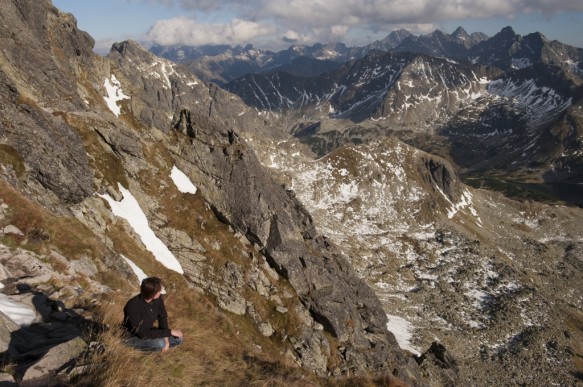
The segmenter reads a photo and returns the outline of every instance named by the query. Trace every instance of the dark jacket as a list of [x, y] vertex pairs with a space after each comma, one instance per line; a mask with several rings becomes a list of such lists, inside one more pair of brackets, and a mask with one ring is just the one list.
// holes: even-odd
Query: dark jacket
[[[167, 314], [162, 297], [153, 300], [149, 303], [145, 302], [141, 296], [137, 295], [129, 300], [124, 307], [124, 321], [123, 325], [130, 334], [142, 339], [151, 339], [167, 337], [171, 337], [171, 331], [168, 326], [168, 321]], [[157, 320], [157, 326], [154, 325]]]

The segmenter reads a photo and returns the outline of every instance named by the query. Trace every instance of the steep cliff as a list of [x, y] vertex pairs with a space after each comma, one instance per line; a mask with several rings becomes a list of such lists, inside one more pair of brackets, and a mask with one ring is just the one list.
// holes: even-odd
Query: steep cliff
[[[105, 59], [92, 54], [93, 39], [77, 29], [74, 16], [61, 13], [47, 1], [13, 1], [0, 4], [0, 38], [3, 46], [0, 59], [0, 95], [3, 112], [0, 124], [0, 177], [10, 190], [4, 188], [0, 196], [10, 212], [2, 221], [17, 226], [25, 239], [3, 232], [2, 244], [20, 243], [21, 249], [29, 250], [40, 243], [41, 258], [50, 251], [57, 251], [67, 267], [80, 256], [99, 269], [86, 274], [89, 280], [83, 293], [106, 293], [129, 287], [136, 280], [126, 257], [152, 268], [148, 259], [164, 262], [129, 217], [124, 221], [110, 212], [130, 200], [135, 200], [155, 236], [165, 244], [179, 266], [168, 267], [182, 275], [170, 277], [211, 296], [218, 305], [235, 316], [242, 315], [298, 365], [323, 376], [398, 372], [401, 378], [415, 384], [417, 369], [386, 328], [387, 318], [374, 292], [354, 273], [345, 255], [314, 227], [310, 214], [291, 193], [284, 190], [258, 161], [251, 147], [239, 137], [242, 131], [259, 133], [271, 130], [259, 114], [242, 103], [239, 98], [201, 81], [176, 65], [152, 55], [132, 41], [116, 44]], [[72, 234], [59, 238], [42, 218], [28, 224], [20, 215], [16, 199], [41, 205], [37, 211], [48, 218], [70, 219], [98, 247], [76, 251]], [[170, 177], [176, 167], [199, 189], [190, 195], [179, 192]], [[204, 225], [219, 219], [233, 234], [213, 234]], [[145, 255], [120, 246], [120, 238], [138, 247]], [[106, 281], [108, 272], [119, 272], [118, 282]], [[284, 314], [284, 323], [274, 321], [274, 309]], [[82, 288], [77, 277], [68, 281]], [[10, 277], [25, 284], [25, 277]], [[15, 256], [9, 252], [6, 263]]]

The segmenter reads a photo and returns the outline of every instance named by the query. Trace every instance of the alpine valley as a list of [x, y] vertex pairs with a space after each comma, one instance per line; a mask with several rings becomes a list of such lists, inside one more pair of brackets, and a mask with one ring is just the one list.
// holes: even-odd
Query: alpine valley
[[[0, 380], [35, 385], [147, 385], [279, 385], [506, 386], [583, 385], [583, 50], [545, 39], [539, 32], [520, 37], [509, 26], [492, 37], [458, 28], [452, 35], [439, 31], [418, 37], [402, 29], [363, 48], [337, 44], [297, 45], [277, 53], [248, 46], [153, 47], [149, 51], [133, 41], [119, 42], [105, 58], [93, 53], [94, 39], [77, 28], [75, 17], [57, 10], [49, 0], [9, 0], [0, 2], [0, 277], [4, 286], [0, 300], [0, 342], [5, 360]], [[135, 368], [112, 371], [120, 354], [105, 337], [120, 320], [123, 301], [133, 295], [144, 273], [165, 278], [170, 315], [185, 327], [186, 344], [154, 359], [146, 357]], [[14, 309], [33, 311], [29, 321], [15, 320]], [[167, 375], [154, 376], [167, 358], [174, 360]], [[186, 369], [208, 369], [190, 380]], [[226, 348], [216, 361], [209, 348]]]

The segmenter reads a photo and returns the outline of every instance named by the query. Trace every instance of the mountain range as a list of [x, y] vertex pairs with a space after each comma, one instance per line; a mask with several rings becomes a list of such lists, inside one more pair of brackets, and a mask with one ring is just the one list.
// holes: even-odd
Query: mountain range
[[[223, 86], [260, 111], [274, 113], [291, 134], [310, 144], [316, 154], [322, 155], [346, 143], [357, 144], [385, 134], [395, 135], [412, 145], [447, 158], [457, 165], [468, 182], [493, 185], [493, 179], [499, 181], [507, 193], [515, 182], [520, 192], [528, 191], [535, 195], [552, 197], [559, 191], [558, 198], [581, 204], [577, 192], [581, 193], [581, 107], [583, 50], [546, 40], [541, 34], [536, 33], [521, 37], [507, 27], [494, 37], [466, 47], [459, 28], [453, 36], [437, 32], [421, 38], [409, 37], [394, 51], [372, 51], [362, 58], [348, 61], [337, 68], [316, 76], [299, 76], [282, 69], [244, 76]], [[557, 190], [552, 184], [559, 184], [563, 189]]]
[[[462, 380], [474, 385], [490, 385], [491, 380], [537, 386], [545, 377], [533, 368], [546, 368], [534, 358], [546, 358], [555, 340], [545, 336], [566, 323], [567, 311], [548, 312], [547, 303], [554, 296], [544, 295], [539, 285], [529, 286], [523, 280], [537, 282], [535, 272], [565, 275], [565, 269], [583, 256], [570, 248], [580, 246], [579, 227], [564, 225], [572, 215], [547, 213], [545, 207], [571, 211], [582, 204], [582, 49], [547, 40], [540, 32], [520, 37], [509, 26], [490, 38], [478, 33], [470, 36], [461, 29], [450, 35], [437, 31], [424, 37], [409, 36], [390, 49], [363, 50], [361, 56], [343, 57], [330, 48], [325, 58], [307, 55], [302, 61], [316, 70], [313, 74], [294, 63], [250, 73], [222, 85], [271, 123], [269, 133], [245, 133], [261, 161], [307, 206], [317, 226], [339, 245], [351, 252], [353, 267], [371, 284], [394, 320], [404, 317], [414, 324], [418, 342], [413, 339], [412, 350], [437, 334], [463, 365]], [[506, 202], [487, 188], [523, 202]], [[313, 64], [337, 63], [326, 71]], [[551, 237], [554, 223], [560, 232]], [[575, 268], [570, 279], [581, 277]], [[555, 259], [568, 259], [565, 267]], [[539, 206], [539, 202], [549, 202], [551, 207]], [[551, 316], [560, 316], [556, 326]], [[569, 244], [569, 252], [558, 245]], [[448, 384], [441, 374], [439, 383]]]
[[[191, 54], [203, 56], [186, 66], [158, 56], [133, 41], [115, 43], [106, 57], [93, 53], [94, 39], [77, 28], [75, 16], [61, 12], [48, 0], [13, 0], [0, 3], [0, 106], [0, 279], [4, 287], [0, 307], [0, 343], [5, 361], [0, 380], [16, 383], [87, 385], [374, 385], [405, 386], [578, 385], [583, 379], [583, 209], [558, 195], [536, 197], [512, 190], [528, 185], [561, 184], [577, 189], [582, 181], [581, 50], [545, 40], [539, 33], [520, 37], [507, 28], [491, 38], [462, 31], [417, 38], [402, 30], [362, 51], [342, 45], [298, 47], [272, 55], [249, 47], [235, 49], [253, 56], [246, 71], [223, 48], [159, 49], [181, 61]], [[170, 319], [185, 331], [185, 344], [163, 355], [141, 356], [122, 346], [117, 330], [125, 301], [134, 295], [145, 274], [164, 278]], [[201, 52], [211, 50], [240, 74], [234, 79]], [[32, 312], [27, 323], [15, 321], [8, 304]], [[419, 52], [398, 49], [418, 41]], [[194, 75], [197, 62], [209, 77]]]
[[383, 39], [364, 47], [349, 47], [342, 43], [332, 44], [324, 44], [318, 43], [311, 46], [301, 45], [292, 45], [288, 49], [277, 52], [255, 48], [251, 45], [231, 47], [227, 45], [189, 46], [166, 46], [154, 45], [150, 49], [154, 54], [184, 65], [202, 80], [215, 82], [220, 85], [250, 73], [257, 73], [283, 67], [288, 71], [300, 75], [317, 75], [334, 68], [348, 60], [361, 57], [372, 50], [385, 50], [394, 49], [412, 34], [406, 30], [396, 30]]

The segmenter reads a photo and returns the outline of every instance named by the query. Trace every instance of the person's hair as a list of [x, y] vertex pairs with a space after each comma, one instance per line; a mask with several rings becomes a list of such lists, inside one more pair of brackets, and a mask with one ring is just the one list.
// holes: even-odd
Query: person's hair
[[154, 297], [159, 291], [161, 291], [164, 285], [163, 281], [157, 277], [150, 277], [146, 278], [142, 281], [140, 290], [141, 292], [141, 296], [145, 299], [150, 299]]

